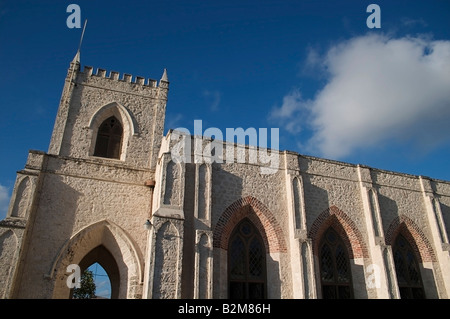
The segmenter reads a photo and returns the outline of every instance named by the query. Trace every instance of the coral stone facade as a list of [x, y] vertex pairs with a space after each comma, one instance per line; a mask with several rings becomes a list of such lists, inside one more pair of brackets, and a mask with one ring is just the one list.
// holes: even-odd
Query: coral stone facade
[[[248, 146], [181, 134], [172, 130], [164, 137], [164, 122], [169, 86], [166, 71], [160, 81], [100, 70], [85, 66], [82, 71], [78, 53], [68, 71], [48, 152], [30, 151], [24, 169], [18, 173], [7, 217], [0, 224], [0, 298], [70, 298], [72, 292], [68, 284], [71, 265], [78, 265], [82, 271], [97, 261], [105, 269], [111, 282], [111, 298], [364, 298], [448, 298], [450, 294], [450, 247], [448, 238], [450, 221], [450, 182], [302, 155], [287, 151], [263, 150], [277, 157], [277, 169], [268, 173], [261, 169], [268, 164], [249, 160], [253, 151], [264, 151]], [[222, 153], [209, 158], [202, 152], [212, 144], [216, 149], [245, 154], [245, 161], [220, 161]], [[193, 153], [184, 161], [179, 161], [171, 150], [180, 146], [180, 142]]]

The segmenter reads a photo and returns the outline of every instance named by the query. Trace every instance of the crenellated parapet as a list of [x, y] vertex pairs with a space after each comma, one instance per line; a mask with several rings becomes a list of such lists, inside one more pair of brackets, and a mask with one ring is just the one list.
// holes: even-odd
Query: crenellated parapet
[[100, 87], [104, 89], [108, 89], [127, 92], [149, 96], [155, 98], [167, 98], [167, 93], [161, 91], [167, 91], [169, 86], [169, 82], [167, 78], [167, 73], [165, 69], [162, 77], [159, 82], [157, 80], [140, 76], [136, 76], [126, 73], [122, 73], [115, 71], [110, 71], [100, 68], [95, 69], [91, 66], [84, 66], [83, 70], [78, 71], [78, 74], [76, 82], [78, 84], [87, 85], [95, 87]]

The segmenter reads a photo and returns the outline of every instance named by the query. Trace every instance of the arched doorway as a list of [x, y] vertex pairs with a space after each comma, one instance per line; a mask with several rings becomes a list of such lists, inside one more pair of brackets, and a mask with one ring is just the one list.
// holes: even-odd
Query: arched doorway
[[119, 269], [115, 260], [111, 253], [102, 245], [95, 248], [90, 252], [81, 260], [80, 265], [82, 272], [86, 269], [93, 270], [100, 270], [93, 268], [97, 264], [101, 266], [100, 273], [106, 275], [109, 281], [110, 289], [110, 293], [109, 298], [114, 299], [118, 298], [119, 295], [120, 279]]
[[257, 229], [248, 218], [244, 218], [234, 229], [230, 238], [228, 248], [228, 290], [230, 299], [259, 299], [266, 298], [267, 283], [266, 266], [266, 250], [261, 236]]
[[111, 298], [114, 299], [118, 298], [122, 299], [129, 298], [133, 299], [140, 298], [142, 293], [142, 286], [144, 262], [143, 257], [139, 250], [121, 227], [109, 221], [103, 220], [87, 226], [71, 237], [60, 250], [50, 270], [48, 276], [54, 280], [53, 299], [62, 299], [71, 298], [71, 289], [68, 288], [67, 281], [70, 272], [68, 267], [72, 265], [78, 265], [81, 273], [97, 261], [105, 270], [111, 282]]

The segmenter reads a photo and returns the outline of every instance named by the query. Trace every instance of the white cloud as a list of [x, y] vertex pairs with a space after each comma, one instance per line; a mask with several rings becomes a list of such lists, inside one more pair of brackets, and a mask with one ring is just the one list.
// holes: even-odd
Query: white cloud
[[299, 90], [294, 90], [284, 97], [282, 105], [273, 109], [269, 116], [270, 120], [284, 126], [284, 129], [293, 134], [301, 133], [303, 126], [303, 122], [302, 124], [304, 114], [307, 113], [308, 109], [306, 102], [302, 99], [301, 94]]
[[9, 191], [7, 187], [0, 185], [0, 220], [3, 220], [6, 216], [9, 204], [10, 198]]
[[[308, 127], [314, 133], [306, 144], [309, 151], [328, 157], [337, 158], [349, 155], [359, 149], [374, 147], [393, 141], [411, 142], [419, 148], [431, 148], [444, 141], [450, 141], [450, 64], [450, 41], [437, 41], [423, 37], [412, 37], [394, 38], [378, 35], [367, 35], [354, 38], [331, 47], [320, 59], [314, 55], [314, 63], [320, 64], [318, 68], [327, 70], [327, 82], [312, 100], [302, 101], [299, 93], [290, 93], [284, 97], [282, 106], [273, 109], [270, 117], [279, 119], [290, 133], [296, 133], [293, 127]], [[309, 116], [296, 116], [297, 110], [306, 110]]]

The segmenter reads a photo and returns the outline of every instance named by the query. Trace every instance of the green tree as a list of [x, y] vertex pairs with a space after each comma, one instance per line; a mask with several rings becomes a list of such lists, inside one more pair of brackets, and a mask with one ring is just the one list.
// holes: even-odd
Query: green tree
[[93, 272], [87, 269], [86, 269], [81, 276], [80, 288], [74, 288], [73, 294], [73, 298], [76, 299], [90, 299], [95, 298], [96, 286], [94, 280]]

